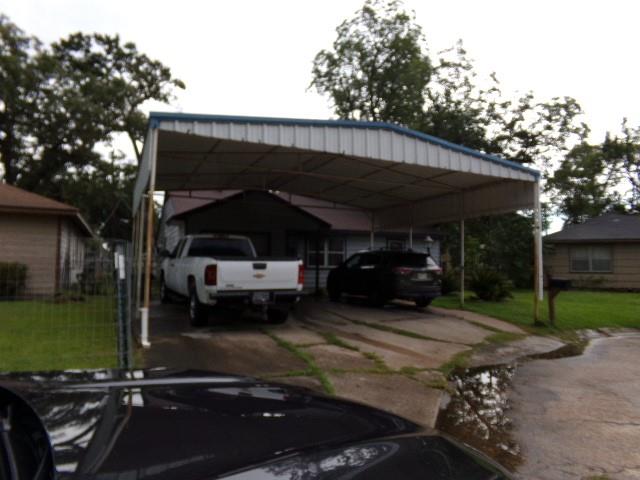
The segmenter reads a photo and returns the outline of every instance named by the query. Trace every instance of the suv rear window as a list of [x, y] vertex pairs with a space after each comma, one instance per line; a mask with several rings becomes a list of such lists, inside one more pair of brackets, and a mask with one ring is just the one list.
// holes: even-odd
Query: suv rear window
[[194, 238], [191, 243], [188, 254], [189, 257], [216, 257], [214, 258], [236, 257], [253, 258], [254, 255], [249, 242], [245, 239], [231, 238]]
[[403, 252], [393, 253], [388, 255], [388, 262], [391, 267], [410, 267], [417, 268], [432, 267], [436, 266], [435, 262], [426, 254]]

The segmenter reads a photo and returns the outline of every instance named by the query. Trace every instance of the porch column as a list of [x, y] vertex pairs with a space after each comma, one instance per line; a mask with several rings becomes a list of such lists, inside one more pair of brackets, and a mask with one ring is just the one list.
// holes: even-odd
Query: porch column
[[534, 214], [533, 230], [534, 240], [534, 308], [533, 314], [534, 324], [540, 323], [540, 304], [544, 297], [543, 282], [543, 264], [542, 241], [542, 224], [540, 198], [540, 182], [539, 179], [533, 184]]

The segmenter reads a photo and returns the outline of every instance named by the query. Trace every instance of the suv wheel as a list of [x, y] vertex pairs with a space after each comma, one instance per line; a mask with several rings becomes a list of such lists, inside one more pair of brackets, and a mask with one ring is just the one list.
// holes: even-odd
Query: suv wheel
[[189, 296], [188, 307], [190, 324], [195, 327], [205, 326], [207, 322], [207, 315], [206, 306], [201, 303], [198, 298], [195, 285], [191, 285], [189, 292]]
[[420, 298], [415, 301], [416, 306], [419, 308], [424, 308], [430, 305], [432, 301], [432, 299], [430, 298]]
[[369, 292], [367, 299], [370, 306], [377, 307], [383, 307], [387, 302], [383, 294], [378, 289], [374, 289]]

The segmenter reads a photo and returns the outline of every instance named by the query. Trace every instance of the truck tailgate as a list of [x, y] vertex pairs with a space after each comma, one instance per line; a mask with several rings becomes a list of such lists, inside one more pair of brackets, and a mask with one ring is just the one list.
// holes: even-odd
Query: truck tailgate
[[270, 260], [264, 261], [260, 260], [240, 261], [236, 260], [230, 261], [218, 260], [218, 291], [233, 290], [295, 290], [298, 286], [298, 277], [299, 261], [295, 260], [277, 261]]

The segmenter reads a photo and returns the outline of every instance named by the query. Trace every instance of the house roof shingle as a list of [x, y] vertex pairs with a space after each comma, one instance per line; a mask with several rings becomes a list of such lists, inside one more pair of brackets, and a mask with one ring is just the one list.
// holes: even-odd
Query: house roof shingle
[[640, 242], [640, 215], [632, 215], [613, 213], [609, 213], [588, 220], [581, 224], [574, 224], [565, 226], [561, 231], [544, 237], [544, 241], [550, 243], [593, 242], [623, 242], [636, 241]]
[[72, 206], [19, 188], [8, 184], [0, 183], [0, 212], [9, 213], [25, 214], [56, 215], [63, 215], [72, 217], [78, 226], [88, 236], [94, 235], [91, 229], [84, 219], [80, 214], [78, 209]]
[[35, 213], [59, 213], [72, 214], [78, 212], [77, 208], [71, 206], [31, 192], [6, 184], [0, 183], [0, 209], [4, 211], [10, 210], [15, 211], [38, 211]]
[[[371, 216], [365, 211], [343, 205], [339, 206], [332, 202], [294, 194], [289, 195], [281, 192], [271, 194], [325, 223], [329, 225], [332, 230], [344, 231], [369, 232], [371, 228]], [[223, 190], [219, 191], [199, 191], [195, 192], [183, 191], [177, 191], [169, 192], [165, 201], [169, 199], [173, 202], [173, 214], [165, 220], [179, 219], [192, 211], [229, 198], [242, 192], [241, 190]], [[423, 228], [415, 228], [414, 234], [439, 234], [438, 229], [434, 228], [427, 229]], [[387, 229], [386, 233], [404, 233], [407, 229]]]

